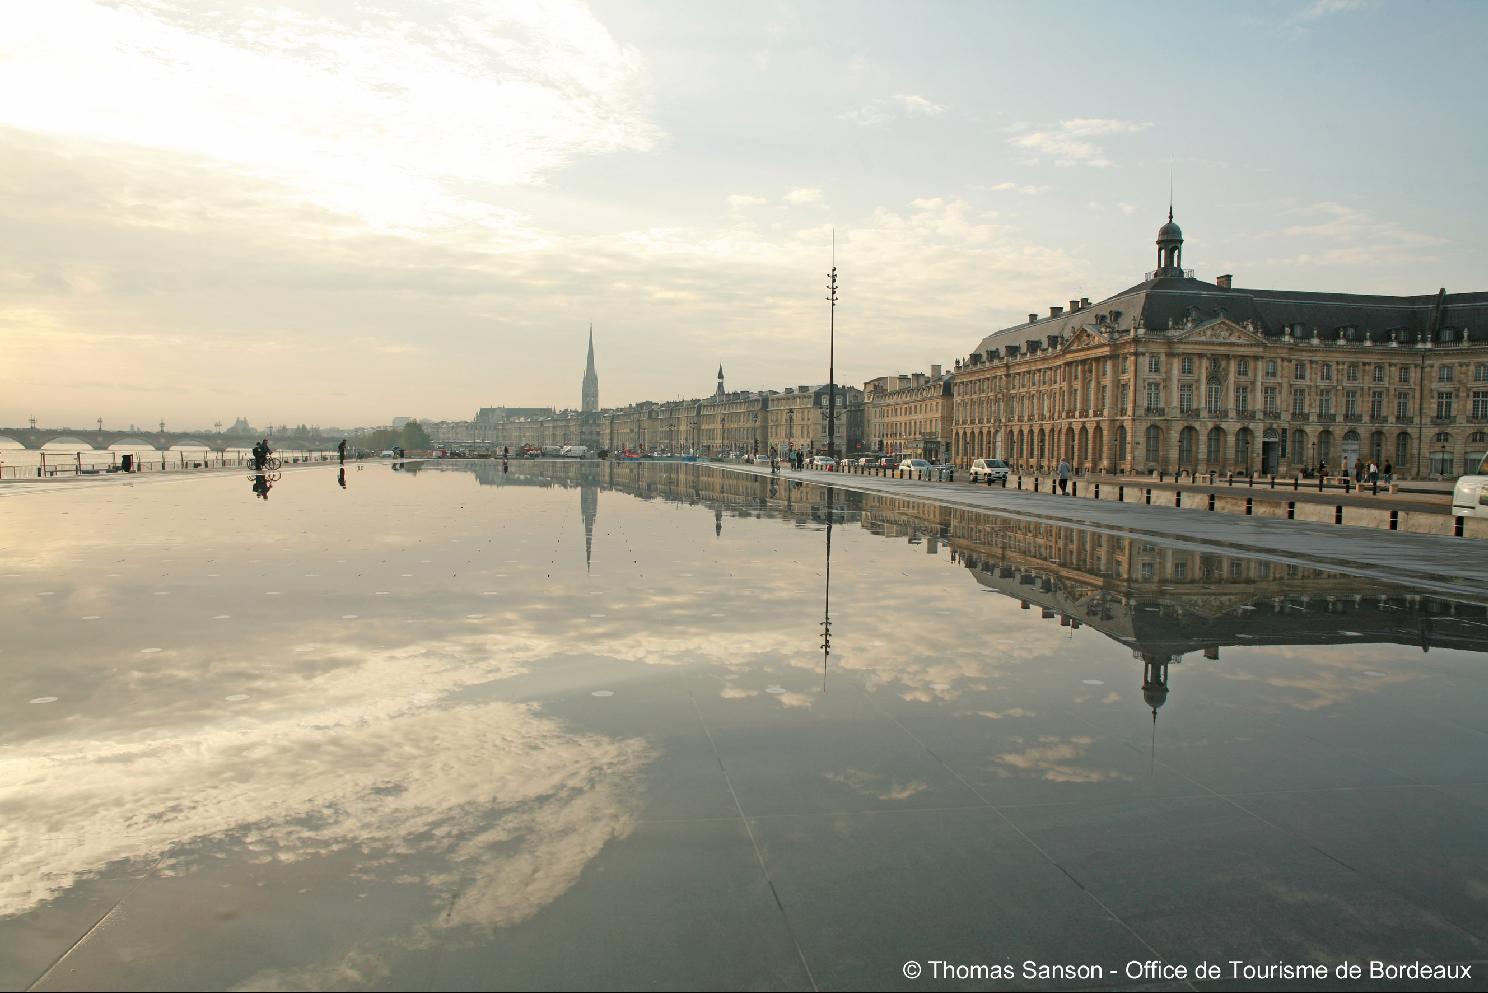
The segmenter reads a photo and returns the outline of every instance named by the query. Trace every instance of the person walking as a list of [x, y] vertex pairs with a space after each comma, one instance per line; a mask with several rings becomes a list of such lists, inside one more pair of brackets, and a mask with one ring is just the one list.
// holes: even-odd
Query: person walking
[[1067, 495], [1071, 471], [1071, 467], [1067, 459], [1061, 458], [1057, 469], [1059, 482], [1059, 487], [1061, 495]]
[[1368, 466], [1368, 481], [1373, 485], [1378, 483], [1379, 477], [1379, 470], [1378, 466], [1375, 462], [1371, 461]]
[[339, 464], [344, 466], [346, 454], [347, 442], [345, 438], [344, 438], [338, 443], [337, 448], [339, 460]]
[[1388, 484], [1393, 483], [1392, 463], [1387, 459], [1382, 470], [1384, 481]]

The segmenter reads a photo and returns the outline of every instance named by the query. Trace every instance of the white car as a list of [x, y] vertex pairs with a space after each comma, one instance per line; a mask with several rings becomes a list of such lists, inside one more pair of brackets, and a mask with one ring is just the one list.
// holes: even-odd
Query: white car
[[1476, 473], [1459, 477], [1454, 487], [1452, 502], [1452, 512], [1453, 516], [1488, 518], [1488, 455], [1485, 455]]
[[994, 482], [998, 482], [1006, 486], [1010, 468], [1006, 462], [1000, 459], [990, 458], [979, 458], [972, 461], [969, 473], [970, 481], [974, 483], [979, 482], [984, 482], [989, 478]]
[[813, 468], [829, 470], [835, 468], [836, 464], [836, 460], [829, 456], [818, 455], [812, 457], [811, 464]]
[[929, 472], [932, 468], [930, 463], [926, 459], [906, 458], [900, 462], [898, 468], [901, 470], [906, 470], [912, 473]]

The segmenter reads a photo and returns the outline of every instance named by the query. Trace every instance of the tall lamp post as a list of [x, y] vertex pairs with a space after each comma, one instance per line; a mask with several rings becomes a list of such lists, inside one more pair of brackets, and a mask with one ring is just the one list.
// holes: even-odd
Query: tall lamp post
[[835, 265], [830, 269], [828, 286], [829, 292], [828, 300], [830, 305], [829, 316], [829, 401], [828, 432], [828, 456], [836, 460], [835, 443], [835, 409], [836, 405], [835, 384], [835, 309], [837, 302], [837, 269]]

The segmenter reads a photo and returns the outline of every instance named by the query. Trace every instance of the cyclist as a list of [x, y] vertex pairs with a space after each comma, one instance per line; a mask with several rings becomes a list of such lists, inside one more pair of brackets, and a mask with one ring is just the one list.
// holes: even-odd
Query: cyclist
[[264, 438], [252, 448], [255, 469], [261, 471], [272, 450], [270, 448], [266, 438]]

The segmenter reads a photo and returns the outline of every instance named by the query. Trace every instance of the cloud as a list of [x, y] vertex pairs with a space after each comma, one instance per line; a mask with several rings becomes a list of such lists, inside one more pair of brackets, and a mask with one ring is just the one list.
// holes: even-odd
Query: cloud
[[1040, 155], [1047, 155], [1059, 166], [1082, 165], [1101, 168], [1113, 165], [1104, 148], [1090, 139], [1095, 138], [1136, 133], [1151, 127], [1150, 123], [1143, 123], [1101, 118], [1072, 118], [1060, 122], [1056, 125], [1033, 129], [1026, 125], [1015, 126], [1014, 130], [1019, 132], [1008, 140], [1015, 147], [1025, 149]]
[[1355, 13], [1372, 5], [1370, 0], [1313, 0], [1308, 5], [1293, 16], [1292, 21], [1297, 22], [1311, 21], [1338, 14]]
[[899, 94], [889, 97], [877, 98], [857, 109], [838, 114], [838, 119], [864, 127], [880, 126], [902, 117], [940, 117], [948, 110], [945, 106], [937, 104], [922, 96], [914, 94]]
[[287, 203], [310, 203], [383, 230], [423, 230], [467, 222], [500, 228], [506, 215], [470, 193], [472, 185], [539, 185], [549, 172], [580, 157], [653, 148], [661, 134], [643, 112], [647, 76], [639, 54], [615, 42], [584, 5], [562, 0], [536, 7], [492, 7], [467, 0], [449, 0], [437, 20], [419, 22], [420, 6], [401, 2], [337, 17], [276, 9], [271, 17], [249, 11], [232, 15], [179, 4], [116, 8], [77, 0], [56, 0], [11, 21], [0, 44], [0, 89], [29, 96], [0, 106], [0, 127], [173, 153], [192, 167], [275, 186]]
[[766, 204], [770, 201], [766, 198], [744, 194], [730, 194], [726, 199], [731, 210], [740, 210], [752, 206], [757, 206]]
[[1013, 192], [1025, 195], [1040, 195], [1049, 191], [1053, 188], [1049, 185], [1027, 184], [1019, 184], [1008, 180], [994, 185], [977, 185], [972, 188], [990, 192]]
[[1289, 246], [1304, 248], [1290, 257], [1267, 259], [1268, 264], [1289, 265], [1371, 265], [1423, 260], [1422, 250], [1444, 245], [1448, 240], [1438, 236], [1408, 229], [1397, 222], [1379, 219], [1366, 210], [1334, 202], [1319, 202], [1295, 211], [1303, 220], [1267, 237], [1271, 240], [1285, 239]]
[[784, 198], [785, 202], [794, 205], [808, 205], [821, 203], [823, 196], [823, 191], [819, 188], [795, 188], [788, 192]]

